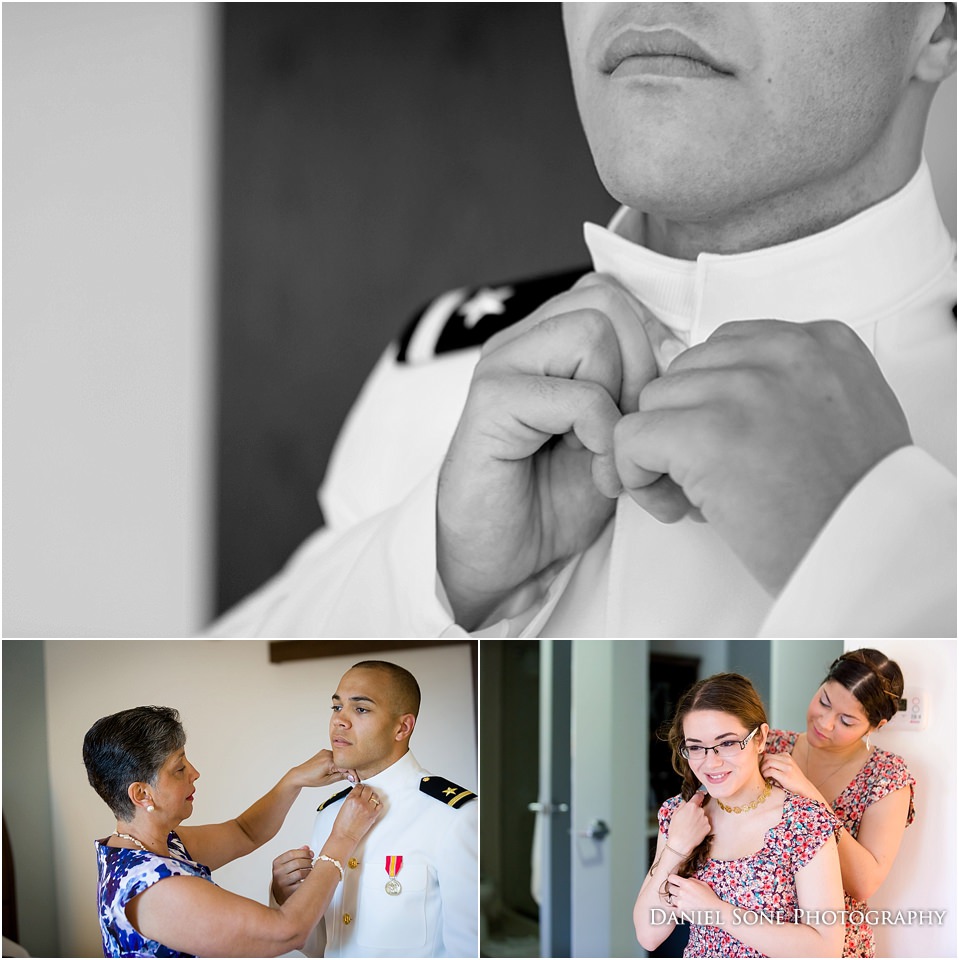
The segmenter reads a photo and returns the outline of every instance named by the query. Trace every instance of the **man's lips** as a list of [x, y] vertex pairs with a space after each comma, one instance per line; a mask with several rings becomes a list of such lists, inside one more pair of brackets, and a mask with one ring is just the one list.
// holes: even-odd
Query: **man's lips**
[[331, 746], [341, 747], [348, 746], [352, 745], [351, 742], [346, 740], [342, 738], [332, 738], [331, 742]]
[[648, 30], [629, 27], [616, 34], [603, 48], [600, 59], [600, 69], [605, 75], [613, 74], [625, 61], [635, 61], [632, 65], [639, 71], [647, 71], [651, 73], [677, 73], [689, 75], [732, 75], [732, 70], [698, 43], [679, 31], [669, 28]]

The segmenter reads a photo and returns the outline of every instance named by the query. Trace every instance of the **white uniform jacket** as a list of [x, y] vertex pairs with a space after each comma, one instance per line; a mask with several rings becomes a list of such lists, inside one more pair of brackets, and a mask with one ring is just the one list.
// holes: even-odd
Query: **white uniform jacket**
[[[390, 767], [365, 781], [380, 797], [385, 809], [348, 862], [342, 863], [345, 877], [303, 950], [309, 956], [347, 957], [478, 957], [478, 805], [474, 794], [426, 772], [409, 752]], [[346, 788], [319, 807], [310, 847], [318, 853], [327, 839]], [[394, 896], [386, 892], [390, 857], [403, 857], [393, 873], [402, 890]]]
[[[915, 444], [884, 459], [846, 496], [777, 599], [766, 595], [707, 523], [660, 524], [622, 494], [614, 518], [593, 545], [558, 572], [520, 590], [501, 609], [502, 618], [477, 636], [956, 636], [956, 248], [940, 217], [926, 163], [897, 194], [837, 226], [797, 241], [738, 255], [701, 254], [696, 261], [672, 260], [616, 235], [619, 214], [608, 230], [587, 223], [585, 236], [595, 269], [617, 277], [689, 346], [701, 342], [725, 321], [764, 318], [804, 321], [833, 318], [849, 324], [872, 350], [907, 415]], [[447, 349], [452, 332], [469, 333], [483, 316], [502, 314], [521, 287], [497, 286], [446, 293], [425, 310], [408, 342], [388, 349], [366, 384], [341, 433], [320, 496], [328, 526], [307, 540], [281, 573], [214, 626], [215, 636], [461, 636], [437, 577], [435, 558], [435, 497], [438, 472], [465, 400], [479, 348]]]

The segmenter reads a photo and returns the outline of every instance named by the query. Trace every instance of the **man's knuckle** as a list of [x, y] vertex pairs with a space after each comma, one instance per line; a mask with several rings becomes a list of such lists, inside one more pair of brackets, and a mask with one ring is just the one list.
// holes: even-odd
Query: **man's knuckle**
[[649, 422], [648, 418], [640, 415], [632, 415], [619, 418], [615, 425], [613, 433], [615, 446], [620, 449], [626, 449], [641, 438]]
[[612, 404], [612, 398], [606, 389], [601, 385], [591, 381], [579, 381], [577, 385], [582, 394], [582, 403], [587, 412], [591, 415], [604, 413]]
[[566, 314], [547, 317], [540, 324], [542, 331], [550, 336], [565, 339], [571, 350], [590, 351], [608, 339], [611, 331], [609, 319], [601, 309], [594, 307], [584, 307], [571, 314]]
[[596, 307], [588, 307], [583, 309], [577, 324], [581, 336], [588, 342], [594, 342], [606, 339], [611, 332], [611, 326], [607, 310]]
[[530, 392], [536, 397], [550, 403], [554, 401], [561, 384], [561, 382], [549, 377], [532, 377], [529, 383]]

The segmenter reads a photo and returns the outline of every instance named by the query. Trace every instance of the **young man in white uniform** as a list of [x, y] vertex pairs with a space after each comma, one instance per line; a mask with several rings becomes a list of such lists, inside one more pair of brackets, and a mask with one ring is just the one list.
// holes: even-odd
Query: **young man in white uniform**
[[[478, 814], [475, 794], [422, 768], [408, 748], [420, 706], [420, 690], [414, 677], [402, 667], [385, 661], [362, 661], [345, 673], [332, 697], [330, 740], [335, 766], [373, 788], [384, 809], [349, 861], [335, 864], [344, 874], [327, 911], [303, 948], [308, 956], [347, 957], [478, 957]], [[282, 904], [311, 869], [312, 851], [320, 850], [349, 787], [325, 800], [318, 809], [310, 849], [289, 850], [273, 862], [272, 898]]]
[[[599, 174], [623, 207], [607, 229], [587, 224], [585, 237], [594, 271], [532, 311], [510, 312], [529, 285], [501, 285], [446, 294], [425, 311], [407, 344], [384, 355], [347, 422], [321, 493], [328, 527], [308, 540], [282, 573], [214, 627], [222, 635], [831, 636], [955, 636], [955, 245], [941, 222], [921, 150], [926, 114], [938, 83], [955, 70], [956, 4], [682, 4], [568, 4], [564, 16], [577, 99]], [[480, 350], [443, 347], [484, 323], [484, 313], [503, 324]]]

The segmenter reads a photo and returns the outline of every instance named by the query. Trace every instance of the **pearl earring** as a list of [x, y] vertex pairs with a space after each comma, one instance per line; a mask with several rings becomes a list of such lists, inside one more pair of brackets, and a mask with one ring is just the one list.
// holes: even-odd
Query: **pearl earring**
[[146, 812], [150, 813], [154, 812], [155, 808], [153, 804], [149, 804], [146, 808]]

